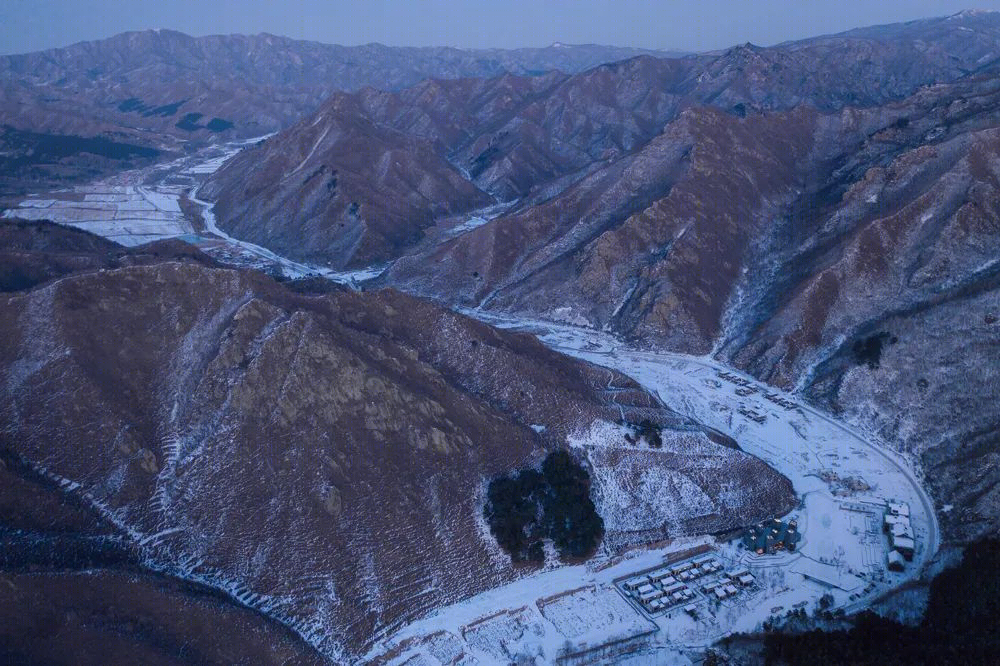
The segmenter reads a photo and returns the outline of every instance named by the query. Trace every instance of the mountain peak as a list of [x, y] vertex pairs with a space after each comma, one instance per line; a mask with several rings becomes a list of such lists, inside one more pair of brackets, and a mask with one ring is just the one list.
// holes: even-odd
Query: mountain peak
[[950, 16], [951, 19], [967, 18], [977, 16], [987, 15], [1000, 13], [996, 10], [984, 9], [965, 9]]

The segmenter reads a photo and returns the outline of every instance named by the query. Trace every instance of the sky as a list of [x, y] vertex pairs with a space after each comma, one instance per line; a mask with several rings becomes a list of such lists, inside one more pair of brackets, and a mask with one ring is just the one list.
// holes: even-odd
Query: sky
[[859, 27], [950, 14], [968, 8], [1000, 10], [999, 0], [488, 0], [0, 0], [0, 53], [21, 53], [108, 37], [124, 31], [166, 27], [194, 35], [267, 32], [294, 38], [349, 45], [377, 42], [397, 46], [515, 47], [548, 45], [554, 42], [601, 44], [696, 51], [716, 49], [747, 42], [764, 45]]

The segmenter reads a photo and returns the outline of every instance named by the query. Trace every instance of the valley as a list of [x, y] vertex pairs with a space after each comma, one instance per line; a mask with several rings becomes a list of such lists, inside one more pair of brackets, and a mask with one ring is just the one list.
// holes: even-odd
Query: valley
[[[338, 45], [265, 33], [193, 36], [170, 29], [147, 30], [0, 58], [0, 537], [0, 663], [477, 666], [965, 665], [1000, 658], [1000, 304], [1000, 10], [906, 17], [894, 23], [751, 43], [756, 25], [697, 52], [556, 42], [541, 48]], [[929, 648], [887, 649], [893, 633]], [[721, 20], [702, 16], [691, 39]], [[350, 25], [359, 40], [377, 21]]]
[[321, 275], [338, 281], [355, 282], [376, 277], [382, 269], [375, 267], [357, 271], [333, 271], [328, 268], [308, 265], [285, 258], [259, 245], [234, 238], [217, 227], [211, 203], [197, 199], [197, 190], [204, 180], [247, 146], [266, 139], [270, 134], [261, 137], [205, 147], [186, 157], [131, 171], [125, 171], [97, 181], [15, 199], [12, 206], [3, 212], [3, 217], [30, 220], [48, 220], [100, 235], [124, 246], [131, 247], [154, 241], [177, 238], [193, 245], [222, 262], [295, 278], [311, 275]]
[[[438, 664], [434, 656], [459, 652], [486, 664], [532, 654], [551, 660], [583, 636], [588, 640], [573, 651], [620, 650], [637, 658], [671, 659], [684, 664], [689, 655], [732, 633], [756, 631], [763, 622], [799, 608], [814, 609], [824, 595], [833, 595], [825, 609], [855, 612], [919, 576], [941, 541], [934, 507], [913, 470], [913, 462], [802, 400], [706, 357], [643, 349], [608, 332], [547, 321], [511, 317], [483, 310], [466, 309], [462, 312], [497, 327], [529, 333], [553, 350], [628, 375], [672, 411], [731, 437], [742, 450], [762, 460], [791, 481], [799, 504], [789, 515], [802, 526], [803, 543], [795, 553], [757, 556], [739, 548], [740, 534], [722, 538], [689, 536], [651, 547], [636, 544], [578, 566], [548, 566], [545, 570], [441, 608], [390, 633], [365, 658], [400, 665], [420, 654], [427, 664]], [[139, 207], [134, 202], [152, 202], [156, 209], [144, 215], [157, 228], [155, 238], [181, 238], [223, 263], [281, 273], [287, 278], [317, 276], [354, 287], [381, 269], [341, 272], [290, 260], [259, 246], [233, 238], [215, 226], [210, 204], [197, 198], [198, 183], [246, 145], [242, 142], [205, 150], [196, 157], [74, 188], [72, 196], [28, 197], [9, 217], [47, 217], [103, 235], [131, 247], [155, 239], [149, 228], [109, 213]], [[673, 482], [667, 477], [642, 479], [643, 472], [621, 466], [608, 468], [605, 458], [612, 451], [655, 457], [704, 445], [684, 440], [668, 443], [664, 451], [640, 450], [625, 443], [626, 429], [609, 419], [569, 433], [568, 441], [594, 469], [596, 501], [610, 535], [647, 530], [680, 520], [657, 507]], [[635, 572], [653, 569], [693, 548], [715, 554], [731, 569], [745, 567], [759, 583], [755, 590], [718, 605], [700, 600], [697, 619], [680, 607], [651, 617], [616, 586]], [[899, 574], [887, 569], [888, 542], [880, 527], [889, 500], [910, 506], [916, 546], [912, 562]], [[701, 499], [683, 494], [669, 506], [685, 506], [687, 515]], [[554, 624], [545, 610], [558, 598], [563, 624]], [[479, 226], [496, 210], [486, 209], [466, 226]], [[615, 606], [611, 626], [598, 618]], [[630, 488], [629, 476], [639, 473], [640, 486]]]
[[[503, 646], [493, 659], [514, 660], [520, 655], [539, 655], [551, 661], [575, 635], [551, 624], [543, 609], [552, 599], [577, 594], [570, 611], [585, 628], [589, 649], [613, 659], [657, 659], [656, 663], [687, 663], [682, 655], [704, 649], [730, 633], [758, 631], [763, 622], [802, 607], [812, 612], [825, 594], [833, 597], [820, 608], [856, 612], [917, 577], [939, 549], [940, 533], [933, 505], [908, 460], [801, 400], [704, 357], [639, 350], [610, 335], [578, 327], [484, 315], [492, 325], [530, 332], [553, 349], [627, 374], [658, 396], [668, 407], [731, 436], [742, 449], [758, 457], [792, 480], [801, 504], [788, 515], [801, 525], [802, 541], [795, 553], [758, 556], [738, 547], [741, 537], [690, 539], [659, 548], [638, 550], [614, 559], [542, 573], [438, 611], [394, 635], [384, 648], [397, 656], [386, 663], [401, 664], [421, 653], [430, 665], [429, 646], [436, 641], [453, 642], [482, 663], [493, 663], [469, 637], [489, 626], [495, 643]], [[730, 570], [741, 566], [752, 573], [760, 588], [714, 607], [699, 592], [694, 603], [699, 617], [690, 616], [690, 602], [650, 617], [634, 601], [629, 605], [637, 626], [625, 636], [612, 632], [601, 642], [603, 610], [615, 604], [616, 584], [633, 574], [677, 561], [677, 553], [696, 546], [722, 560]], [[902, 573], [888, 570], [886, 556], [892, 547], [881, 529], [889, 501], [908, 504], [916, 542], [916, 554]], [[608, 422], [569, 439], [588, 458], [624, 437], [626, 431]], [[599, 512], [607, 516], [603, 487], [599, 476], [596, 489]], [[765, 416], [762, 424], [747, 414]]]

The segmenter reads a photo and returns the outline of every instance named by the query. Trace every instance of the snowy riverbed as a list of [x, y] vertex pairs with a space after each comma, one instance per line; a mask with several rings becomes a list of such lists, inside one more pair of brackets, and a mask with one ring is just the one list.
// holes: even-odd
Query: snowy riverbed
[[242, 150], [267, 136], [208, 147], [194, 154], [141, 169], [122, 172], [101, 180], [58, 191], [30, 195], [2, 214], [4, 218], [44, 219], [85, 230], [130, 247], [158, 240], [180, 238], [193, 244], [223, 263], [282, 273], [285, 277], [296, 278], [315, 275], [351, 285], [379, 276], [386, 266], [376, 266], [354, 271], [335, 271], [326, 267], [308, 265], [288, 259], [256, 244], [232, 237], [217, 226], [211, 203], [197, 198], [197, 190], [206, 179]]

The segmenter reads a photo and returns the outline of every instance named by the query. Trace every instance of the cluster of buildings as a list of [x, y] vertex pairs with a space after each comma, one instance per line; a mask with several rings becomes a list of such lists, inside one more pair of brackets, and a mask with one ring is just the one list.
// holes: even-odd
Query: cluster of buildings
[[702, 590], [709, 598], [713, 598], [720, 601], [739, 594], [742, 588], [748, 588], [753, 586], [756, 581], [753, 575], [746, 568], [740, 568], [724, 575], [718, 580], [703, 586]]
[[686, 583], [706, 575], [721, 571], [722, 565], [716, 558], [710, 555], [700, 557], [634, 577], [625, 581], [622, 586], [626, 593], [638, 601], [648, 613], [656, 613], [695, 599], [696, 594]]
[[[736, 596], [746, 589], [756, 585], [756, 580], [749, 570], [743, 567], [730, 571], [724, 571], [724, 567], [714, 556], [709, 554], [636, 576], [624, 581], [621, 586], [624, 593], [638, 602], [648, 613], [652, 614], [683, 605], [685, 613], [697, 620], [699, 616], [697, 599], [701, 596], [713, 600], [720, 601]], [[698, 595], [689, 582], [707, 577], [711, 578], [699, 587], [702, 594]]]
[[783, 521], [776, 518], [771, 521], [766, 521], [747, 529], [743, 539], [743, 545], [749, 550], [759, 555], [776, 553], [782, 551], [795, 551], [801, 537], [796, 520]]
[[888, 568], [893, 571], [902, 571], [905, 566], [905, 562], [912, 561], [915, 551], [915, 539], [910, 519], [909, 505], [904, 502], [897, 502], [889, 501], [884, 515], [883, 530], [889, 536], [890, 550], [887, 555]]
[[735, 374], [725, 371], [718, 371], [716, 375], [720, 378], [737, 385], [745, 389], [751, 389], [751, 393], [757, 391], [753, 383]]
[[762, 394], [764, 398], [788, 410], [794, 410], [798, 408], [796, 404], [784, 398], [776, 393], [766, 393]]
[[761, 424], [767, 421], [767, 416], [747, 407], [738, 407], [738, 412], [747, 418]]
[[[738, 386], [735, 392], [738, 396], [745, 397], [757, 393], [758, 389], [752, 382], [732, 373], [724, 371], [718, 371], [717, 376], [722, 379]], [[772, 393], [764, 392], [762, 394], [765, 399], [788, 410], [795, 410], [799, 407], [793, 402], [784, 398], [777, 393]]]

